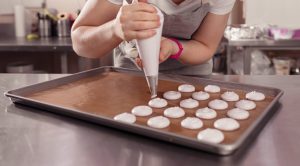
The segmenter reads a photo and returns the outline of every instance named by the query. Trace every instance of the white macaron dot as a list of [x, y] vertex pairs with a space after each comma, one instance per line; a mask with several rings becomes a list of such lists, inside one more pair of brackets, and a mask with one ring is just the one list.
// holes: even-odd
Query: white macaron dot
[[165, 92], [163, 95], [164, 98], [168, 100], [176, 100], [181, 98], [181, 93], [176, 91], [167, 91], [169, 92]]
[[150, 118], [147, 122], [147, 125], [151, 127], [160, 129], [168, 127], [170, 124], [170, 120], [168, 118], [161, 116], [158, 116]]
[[216, 110], [223, 110], [227, 108], [228, 108], [228, 103], [225, 101], [217, 99], [213, 99], [215, 100], [210, 101], [208, 104], [209, 107]]
[[203, 126], [203, 122], [198, 118], [194, 117], [186, 117], [185, 119], [181, 121], [181, 125], [183, 128], [195, 130], [195, 129], [199, 129]]
[[143, 116], [141, 117], [146, 116], [147, 116], [151, 115], [153, 111], [151, 107], [143, 105], [139, 105], [141, 106], [135, 106], [132, 110], [131, 112], [133, 112], [131, 113], [137, 116]]
[[153, 98], [155, 99], [151, 99], [148, 103], [149, 106], [155, 108], [162, 108], [167, 106], [168, 104], [168, 103], [165, 99], [159, 98]]
[[135, 123], [136, 119], [135, 115], [125, 112], [120, 114], [119, 114], [114, 117], [114, 120], [126, 123], [131, 123], [129, 124]]
[[207, 107], [203, 108], [201, 108], [196, 111], [196, 116], [202, 119], [213, 119], [217, 117], [217, 115], [216, 111]]
[[230, 91], [226, 91], [228, 92], [223, 93], [221, 96], [222, 99], [229, 102], [236, 101], [240, 100], [239, 99], [239, 95], [237, 93]]
[[197, 136], [197, 139], [201, 141], [212, 143], [221, 143], [224, 139], [224, 137], [225, 139], [224, 134], [220, 131], [216, 129], [208, 128], [207, 129], [200, 131]]
[[214, 123], [214, 127], [220, 130], [227, 131], [232, 131], [236, 130], [240, 128], [240, 124], [234, 119], [230, 118], [223, 118], [216, 120]]
[[216, 85], [207, 85], [206, 87], [205, 85], [204, 91], [211, 93], [217, 93], [221, 91], [220, 87]]
[[181, 101], [180, 102], [180, 107], [186, 108], [189, 109], [195, 108], [199, 106], [199, 102], [198, 101], [191, 98], [187, 99], [185, 99]]
[[238, 108], [245, 110], [252, 110], [256, 108], [256, 106], [255, 102], [248, 100], [241, 100], [237, 102], [236, 102], [235, 106]]
[[194, 92], [195, 90], [195, 86], [188, 84], [183, 84], [179, 86], [178, 89], [179, 92], [186, 92], [184, 93]]
[[245, 97], [247, 97], [245, 98], [251, 100], [256, 101], [263, 101], [265, 99], [265, 95], [263, 93], [255, 91], [254, 91], [247, 93]]
[[234, 119], [239, 120], [243, 120], [248, 119], [248, 118], [250, 115], [248, 111], [241, 109], [237, 108], [233, 108], [235, 109], [232, 109], [227, 112], [227, 116]]
[[198, 92], [194, 92], [192, 95], [192, 97], [193, 99], [201, 101], [209, 99], [210, 95], [206, 92], [200, 91]]
[[182, 108], [178, 107], [171, 107], [166, 109], [165, 108], [164, 115], [165, 116], [171, 118], [179, 118], [184, 116], [185, 114], [185, 112]]

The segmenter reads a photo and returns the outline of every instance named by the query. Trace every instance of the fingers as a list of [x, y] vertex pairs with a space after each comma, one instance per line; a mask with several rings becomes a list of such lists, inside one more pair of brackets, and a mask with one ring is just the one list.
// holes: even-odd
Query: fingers
[[164, 38], [161, 41], [161, 45], [159, 58], [159, 62], [161, 63], [165, 61], [171, 56], [173, 47], [172, 48], [172, 43], [170, 43], [170, 41], [168, 39]]
[[140, 58], [136, 58], [135, 61], [137, 65], [141, 68], [143, 68], [142, 60]]
[[127, 28], [134, 31], [147, 30], [158, 28], [160, 25], [160, 23], [159, 22], [147, 21], [133, 21], [135, 22], [131, 22], [126, 26], [129, 26], [125, 28]]
[[[167, 60], [171, 55], [173, 50], [172, 41], [166, 38], [162, 37], [160, 50], [159, 59], [159, 63], [161, 63]], [[140, 58], [136, 58], [135, 61], [137, 65], [141, 68], [143, 68], [142, 60]]]
[[151, 5], [146, 3], [133, 3], [132, 5], [128, 5], [124, 6], [125, 11], [126, 10], [130, 10], [131, 12], [138, 11], [142, 11], [152, 13], [157, 13], [157, 11], [154, 6]]
[[160, 22], [160, 18], [156, 13], [152, 13], [142, 12], [138, 11], [140, 12], [137, 12], [131, 15], [132, 20], [141, 21], [151, 21]]
[[143, 30], [141, 31], [128, 31], [124, 32], [124, 36], [125, 40], [128, 40], [129, 41], [133, 39], [145, 39], [153, 36], [157, 33], [156, 32], [155, 30]]
[[170, 55], [168, 52], [168, 50], [163, 48], [162, 46], [161, 48], [159, 58], [159, 62], [161, 63], [167, 60]]
[[156, 33], [156, 31], [152, 29], [136, 30], [131, 30], [127, 28], [123, 28], [122, 30], [124, 38], [124, 40], [129, 41], [135, 39], [144, 39], [154, 36]]
[[146, 3], [137, 3], [139, 4], [135, 4], [122, 6], [117, 16], [114, 26], [114, 30], [117, 36], [124, 40], [129, 41], [133, 39], [145, 39], [151, 37], [156, 34], [155, 29], [159, 27], [161, 25], [159, 17], [156, 10], [153, 6]]

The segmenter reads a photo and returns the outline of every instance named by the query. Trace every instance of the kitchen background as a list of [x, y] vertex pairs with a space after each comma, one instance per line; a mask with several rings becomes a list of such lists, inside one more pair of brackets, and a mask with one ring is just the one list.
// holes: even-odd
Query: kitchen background
[[[0, 0], [0, 73], [8, 72], [13, 73], [73, 73], [105, 65], [112, 65], [113, 60], [111, 54], [101, 59], [88, 59], [77, 56], [72, 49], [70, 37], [70, 27], [86, 0]], [[224, 34], [224, 38], [220, 44], [220, 46], [214, 57], [214, 74], [239, 74], [270, 75], [277, 74], [281, 75], [294, 74], [299, 74], [300, 60], [300, 13], [298, 8], [300, 5], [300, 0], [237, 0], [235, 7], [231, 15], [228, 26]]]

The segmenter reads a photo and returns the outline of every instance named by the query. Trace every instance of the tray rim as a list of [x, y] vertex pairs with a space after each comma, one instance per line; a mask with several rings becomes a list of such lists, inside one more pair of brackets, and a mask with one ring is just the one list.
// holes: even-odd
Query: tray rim
[[[172, 78], [175, 77], [195, 79], [199, 79], [203, 81], [213, 82], [217, 84], [236, 85], [241, 85], [249, 87], [261, 88], [263, 89], [275, 91], [277, 92], [277, 94], [272, 101], [250, 126], [246, 129], [240, 137], [234, 143], [230, 144], [214, 144], [207, 142], [201, 141], [181, 135], [163, 131], [161, 130], [148, 127], [137, 124], [129, 124], [117, 121], [115, 121], [110, 118], [104, 116], [96, 115], [90, 113], [82, 112], [79, 110], [68, 108], [60, 106], [59, 107], [48, 103], [24, 97], [18, 94], [18, 92], [24, 90], [36, 87], [37, 86], [45, 85], [58, 82], [62, 80], [63, 81], [69, 78], [73, 78], [77, 76], [88, 74], [93, 75], [93, 71], [95, 75], [104, 72], [125, 72], [134, 73], [139, 75], [143, 75], [143, 73], [135, 70], [129, 69], [120, 68], [107, 66], [97, 68], [65, 76], [51, 80], [38, 83], [11, 90], [4, 92], [5, 96], [10, 98], [14, 104], [20, 104], [28, 106], [37, 108], [42, 110], [56, 113], [91, 122], [129, 132], [150, 137], [156, 139], [178, 144], [183, 146], [187, 146], [196, 149], [203, 150], [217, 154], [222, 155], [229, 155], [239, 149], [255, 131], [264, 120], [270, 112], [273, 112], [272, 107], [278, 102], [280, 97], [283, 95], [283, 91], [277, 88], [274, 88], [234, 82], [216, 80], [208, 78], [182, 76], [174, 75], [163, 74], [162, 77], [167, 76], [167, 78], [174, 81], [185, 82], [185, 81]], [[159, 137], [154, 137], [153, 134], [156, 135], [157, 133]], [[82, 77], [84, 78], [90, 76], [87, 75]], [[38, 105], [31, 105], [36, 104]]]

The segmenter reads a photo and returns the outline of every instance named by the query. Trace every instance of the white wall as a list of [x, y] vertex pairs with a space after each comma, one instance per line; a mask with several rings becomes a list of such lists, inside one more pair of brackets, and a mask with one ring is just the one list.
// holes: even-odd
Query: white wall
[[[58, 9], [59, 12], [76, 12], [77, 10], [82, 8], [85, 2], [85, 0], [46, 0], [48, 9], [49, 8], [53, 8]], [[0, 0], [0, 14], [12, 14], [14, 10], [13, 11], [13, 6], [19, 4], [23, 5], [26, 7], [40, 7], [43, 0]]]
[[244, 0], [245, 2], [245, 14], [246, 24], [272, 24], [290, 28], [300, 28], [300, 0]]
[[50, 8], [55, 8], [59, 10], [57, 11], [64, 12], [76, 12], [77, 10], [82, 8], [85, 2], [85, 0], [47, 0], [47, 7]]

